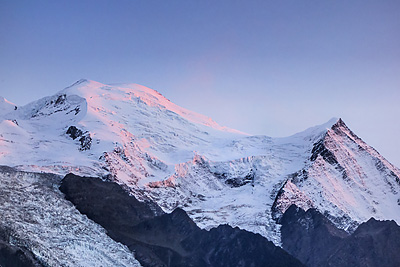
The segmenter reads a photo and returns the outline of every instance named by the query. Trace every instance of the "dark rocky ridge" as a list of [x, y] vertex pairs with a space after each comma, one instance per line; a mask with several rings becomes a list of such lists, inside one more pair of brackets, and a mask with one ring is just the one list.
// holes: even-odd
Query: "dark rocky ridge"
[[393, 267], [400, 266], [400, 227], [393, 221], [378, 221], [372, 218], [370, 220], [360, 225], [357, 229], [351, 236], [340, 243], [336, 252], [331, 257], [327, 259], [326, 264], [329, 266], [379, 266]]
[[[13, 243], [11, 235], [9, 230], [0, 227], [0, 267], [39, 267], [43, 265], [35, 257], [30, 250], [26, 248]], [[2, 170], [6, 170], [9, 168], [1, 166], [0, 169]], [[8, 170], [12, 170], [11, 168]]]
[[337, 228], [325, 217], [320, 213], [314, 209], [309, 209], [307, 212], [293, 205], [284, 214], [281, 221], [282, 245], [284, 249], [304, 263], [307, 266], [362, 266], [400, 266], [400, 227], [393, 221], [378, 221], [372, 218], [358, 227], [353, 234], [349, 234], [344, 231]]
[[342, 239], [350, 235], [342, 230], [338, 229], [324, 216], [315, 209], [309, 209], [307, 212], [292, 204], [284, 214], [280, 222], [282, 224], [281, 231], [281, 235], [282, 245], [284, 249], [308, 266], [321, 266], [323, 261], [331, 255]]
[[188, 216], [183, 210], [177, 209], [171, 213], [159, 216], [161, 211], [153, 207], [154, 203], [143, 203], [136, 200], [116, 184], [111, 182], [106, 182], [96, 178], [85, 178], [69, 174], [63, 180], [60, 189], [79, 211], [104, 227], [110, 237], [128, 246], [130, 250], [135, 251], [135, 256], [143, 266], [290, 266], [303, 266], [298, 260], [260, 235], [252, 233], [225, 225], [213, 229], [209, 231], [200, 229]]
[[[317, 143], [313, 144], [313, 148], [311, 152], [311, 156], [310, 158], [311, 162], [316, 160], [318, 156], [321, 156], [326, 162], [335, 167], [338, 171], [342, 173], [343, 179], [347, 179], [347, 174], [345, 168], [341, 165], [339, 163], [335, 155], [326, 147], [325, 143], [326, 134], [325, 137], [317, 142]], [[335, 126], [337, 130], [338, 125], [337, 127], [336, 124], [332, 127], [332, 130]]]
[[221, 225], [208, 231], [199, 229], [183, 210], [177, 208], [175, 211], [142, 223], [134, 227], [133, 232], [134, 238], [144, 243], [164, 248], [168, 248], [168, 254], [161, 250], [158, 255], [167, 266], [300, 266], [298, 261], [293, 258], [289, 258], [287, 253], [260, 235], [252, 233], [225, 225]]
[[147, 203], [141, 202], [132, 197], [117, 184], [113, 182], [105, 181], [98, 179], [77, 176], [73, 174], [68, 174], [62, 181], [60, 189], [65, 195], [67, 200], [71, 201], [81, 213], [86, 215], [91, 219], [97, 222], [109, 231], [109, 235], [117, 235], [121, 231], [128, 231], [132, 226], [149, 219], [153, 218], [157, 215], [165, 214], [157, 204], [150, 202]]
[[310, 160], [313, 161], [315, 161], [319, 154], [320, 155], [321, 155], [325, 161], [332, 165], [336, 165], [339, 164], [336, 158], [332, 152], [325, 147], [324, 143], [324, 139], [321, 139], [313, 145], [313, 150], [312, 148]]
[[0, 239], [0, 266], [3, 267], [38, 267], [42, 266], [40, 263], [29, 250], [16, 246], [12, 245], [8, 242]]

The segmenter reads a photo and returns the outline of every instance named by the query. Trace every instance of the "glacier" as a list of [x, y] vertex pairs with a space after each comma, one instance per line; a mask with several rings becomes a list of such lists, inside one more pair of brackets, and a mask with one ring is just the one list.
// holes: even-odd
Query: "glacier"
[[57, 189], [62, 179], [57, 175], [51, 174], [33, 173], [18, 171], [8, 167], [0, 166], [0, 231], [4, 233], [9, 243], [18, 247], [22, 247], [31, 251], [40, 264], [46, 266], [141, 266], [132, 253], [126, 246], [116, 242], [108, 236], [103, 228], [83, 215], [68, 201], [64, 199], [64, 195]]

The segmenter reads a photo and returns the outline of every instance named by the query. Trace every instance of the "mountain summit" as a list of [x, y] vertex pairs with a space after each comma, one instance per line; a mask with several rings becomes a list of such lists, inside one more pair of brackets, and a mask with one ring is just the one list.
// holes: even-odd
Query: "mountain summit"
[[283, 214], [293, 203], [305, 210], [313, 208], [327, 216], [337, 227], [350, 231], [373, 216], [378, 219], [392, 219], [400, 224], [400, 171], [353, 133], [341, 119], [333, 119], [325, 124], [313, 127], [292, 136], [283, 138], [273, 138], [266, 136], [252, 136], [221, 126], [208, 117], [177, 106], [156, 91], [137, 84], [107, 85], [92, 81], [81, 80], [54, 95], [40, 99], [18, 108], [8, 102], [0, 100], [0, 164], [12, 166], [25, 171], [46, 172], [62, 175], [72, 172], [79, 175], [107, 177], [122, 185], [140, 200], [152, 200], [167, 212], [181, 207], [200, 227], [208, 229], [223, 224], [230, 224], [265, 236], [276, 244], [280, 244], [280, 221]]

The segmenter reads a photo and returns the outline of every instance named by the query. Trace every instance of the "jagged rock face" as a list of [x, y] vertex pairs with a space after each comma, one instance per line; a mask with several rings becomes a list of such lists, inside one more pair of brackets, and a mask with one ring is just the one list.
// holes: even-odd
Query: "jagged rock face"
[[341, 240], [349, 236], [348, 233], [335, 227], [326, 217], [314, 209], [310, 209], [306, 212], [293, 204], [284, 214], [281, 220], [281, 233], [282, 247], [292, 255], [299, 259], [301, 261], [307, 266], [322, 266], [321, 264], [325, 262], [328, 257], [334, 253]]
[[366, 266], [370, 267], [377, 266], [384, 266], [391, 267], [400, 266], [400, 227], [393, 221], [378, 221], [372, 218], [359, 226], [353, 234], [342, 242], [333, 256], [327, 259], [326, 264], [328, 266]]
[[[199, 249], [204, 248], [206, 257], [209, 262], [209, 266], [278, 266], [302, 266], [302, 264], [296, 259], [290, 257], [279, 247], [275, 246], [260, 235], [241, 230], [237, 227], [233, 228], [227, 225], [221, 225], [221, 226], [211, 229], [206, 237], [200, 240]], [[192, 239], [192, 244], [197, 244], [197, 237]]]
[[79, 150], [84, 151], [84, 150], [88, 150], [91, 148], [92, 140], [92, 139], [89, 132], [84, 132], [76, 127], [74, 126], [70, 126], [67, 131], [66, 134], [70, 135], [70, 137], [74, 140], [79, 137], [80, 146]]
[[50, 97], [46, 97], [35, 103], [34, 102], [23, 107], [19, 110], [15, 109], [15, 113], [19, 114], [21, 118], [28, 119], [32, 118], [37, 119], [41, 117], [53, 117], [54, 114], [58, 113], [66, 115], [69, 117], [74, 117], [78, 115], [82, 110], [85, 110], [84, 100], [75, 96], [71, 97], [64, 93], [60, 93]]
[[[250, 172], [243, 177], [237, 177], [229, 178], [225, 180], [225, 183], [233, 187], [239, 187], [250, 183], [251, 184], [254, 186], [254, 174], [252, 169], [251, 168]], [[226, 178], [226, 175], [225, 176]]]
[[70, 126], [67, 131], [66, 134], [70, 135], [70, 136], [74, 141], [77, 138], [82, 136], [83, 135], [83, 131], [74, 126]]
[[[225, 225], [214, 228], [209, 231], [201, 230], [182, 209], [176, 209], [171, 213], [158, 216], [160, 212], [154, 213], [154, 203], [149, 202], [143, 203], [136, 200], [134, 196], [130, 196], [115, 183], [106, 182], [93, 178], [83, 178], [73, 175], [69, 175], [62, 181], [61, 190], [66, 194], [66, 198], [72, 201], [81, 212], [104, 227], [112, 238], [127, 245], [134, 253], [143, 266], [256, 266], [303, 266], [300, 262], [260, 235], [252, 233]], [[100, 199], [106, 194], [107, 199]]]
[[393, 221], [378, 221], [372, 218], [358, 227], [353, 234], [349, 234], [335, 227], [327, 218], [317, 211], [311, 208], [307, 212], [293, 205], [286, 211], [281, 220], [282, 226], [282, 244], [283, 248], [303, 262], [307, 266], [381, 266], [400, 266], [400, 227]]
[[87, 136], [83, 136], [79, 139], [81, 147], [79, 148], [81, 151], [85, 150], [89, 150], [91, 148], [92, 142], [92, 137], [91, 139], [90, 135], [85, 135]]

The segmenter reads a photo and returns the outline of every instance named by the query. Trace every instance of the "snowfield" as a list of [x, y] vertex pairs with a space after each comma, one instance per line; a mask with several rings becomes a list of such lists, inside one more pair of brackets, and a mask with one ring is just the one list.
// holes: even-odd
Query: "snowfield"
[[276, 244], [280, 244], [279, 220], [282, 214], [292, 203], [304, 209], [314, 207], [329, 217], [337, 226], [350, 231], [357, 225], [373, 216], [378, 219], [393, 219], [400, 225], [400, 171], [359, 138], [339, 119], [332, 119], [325, 124], [311, 128], [289, 137], [275, 138], [264, 136], [253, 136], [221, 126], [209, 118], [177, 106], [154, 90], [135, 84], [107, 85], [92, 81], [82, 80], [56, 94], [17, 108], [11, 103], [5, 100], [0, 101], [0, 164], [12, 166], [25, 171], [45, 172], [62, 175], [72, 172], [79, 175], [108, 177], [127, 186], [138, 199], [153, 199], [168, 213], [177, 207], [182, 207], [199, 226], [208, 229], [225, 223], [263, 235]]

